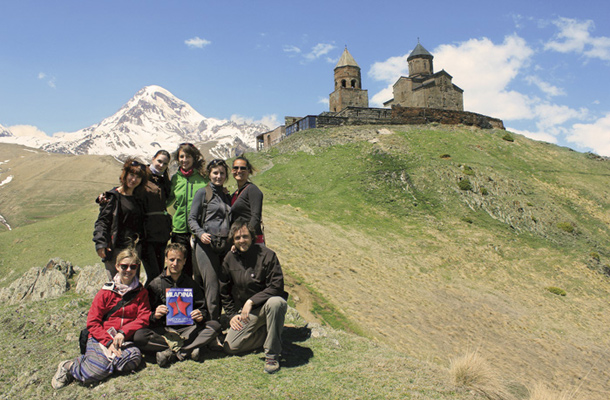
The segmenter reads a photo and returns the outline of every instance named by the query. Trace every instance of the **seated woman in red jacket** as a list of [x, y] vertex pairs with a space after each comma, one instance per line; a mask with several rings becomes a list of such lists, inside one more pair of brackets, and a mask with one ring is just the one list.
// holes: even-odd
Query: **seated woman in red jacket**
[[131, 343], [126, 342], [132, 339], [136, 331], [147, 326], [151, 315], [147, 289], [143, 289], [138, 279], [140, 262], [136, 252], [132, 247], [118, 253], [116, 260], [116, 267], [118, 271], [112, 282], [105, 284], [101, 290], [95, 296], [88, 314], [87, 327], [89, 334], [85, 354], [80, 356], [73, 360], [67, 360], [60, 363], [52, 380], [52, 388], [58, 389], [68, 384], [74, 379], [86, 384], [94, 383], [103, 380], [116, 372], [128, 372], [137, 368], [143, 359], [140, 350]]

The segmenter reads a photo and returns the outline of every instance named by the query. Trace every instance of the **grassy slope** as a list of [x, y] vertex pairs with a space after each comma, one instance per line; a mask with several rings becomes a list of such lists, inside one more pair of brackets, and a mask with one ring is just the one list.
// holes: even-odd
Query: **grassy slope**
[[[90, 390], [76, 384], [55, 393], [49, 386], [58, 361], [77, 356], [77, 334], [84, 325], [90, 298], [69, 292], [59, 299], [25, 303], [19, 306], [0, 305], [0, 383], [0, 398], [22, 397], [63, 398], [96, 398], [127, 395], [133, 398], [278, 398], [333, 398], [460, 399], [473, 398], [469, 393], [457, 390], [449, 384], [445, 368], [396, 353], [393, 349], [347, 333], [327, 328], [326, 336], [311, 338], [302, 320], [292, 321], [285, 333], [283, 370], [273, 377], [262, 374], [261, 354], [251, 354], [244, 357], [208, 357], [203, 363], [185, 362], [162, 372], [153, 362], [135, 376], [112, 379]], [[91, 232], [98, 208], [90, 201], [101, 190], [111, 185], [120, 167], [114, 163], [106, 164], [106, 158], [85, 156], [71, 159], [82, 161], [81, 174], [95, 173], [106, 177], [100, 185], [85, 188], [83, 196], [73, 198], [70, 207], [51, 208], [54, 217], [41, 219], [37, 222], [14, 227], [13, 231], [0, 232], [0, 287], [8, 285], [31, 267], [44, 265], [50, 257], [60, 257], [82, 266], [97, 262], [91, 241]], [[0, 146], [0, 158], [18, 160], [9, 165], [10, 169], [1, 171], [21, 177], [16, 167], [35, 164], [44, 170], [58, 168], [54, 157], [68, 157], [55, 155], [47, 156], [20, 148], [17, 159], [14, 146]], [[7, 188], [11, 197], [3, 205], [11, 205], [21, 201], [15, 193], [23, 194], [40, 188], [16, 177]], [[32, 222], [38, 220], [22, 209], [11, 208], [14, 220]], [[61, 186], [38, 191], [43, 200], [60, 194]], [[63, 170], [57, 175], [61, 176], [67, 171]]]
[[[608, 295], [608, 279], [592, 269], [605, 265], [610, 254], [607, 244], [609, 213], [607, 178], [610, 173], [608, 163], [588, 159], [585, 155], [518, 137], [514, 143], [501, 140], [502, 132], [449, 128], [389, 127], [394, 134], [380, 135], [374, 127], [353, 127], [322, 131], [314, 130], [292, 136], [271, 152], [252, 156], [260, 171], [255, 179], [265, 193], [265, 222], [270, 247], [277, 251], [285, 270], [298, 282], [290, 291], [306, 287], [321, 295], [312, 305], [329, 322], [350, 328], [383, 344], [359, 358], [348, 351], [339, 361], [350, 367], [346, 370], [326, 365], [326, 357], [336, 358], [325, 341], [316, 349], [310, 339], [303, 343], [316, 354], [307, 365], [289, 371], [313, 382], [318, 394], [332, 393], [333, 381], [406, 380], [405, 376], [394, 376], [389, 368], [375, 368], [373, 353], [385, 353], [386, 345], [396, 350], [397, 364], [414, 362], [403, 354], [434, 363], [417, 366], [414, 373], [426, 376], [415, 381], [437, 382], [450, 357], [478, 348], [508, 381], [529, 386], [538, 380], [564, 389], [583, 384], [579, 392], [592, 399], [607, 399], [608, 361], [603, 356], [608, 348], [606, 307]], [[34, 261], [38, 248], [27, 233], [39, 223], [0, 235], [0, 250], [16, 238]], [[330, 371], [324, 378], [310, 380], [301, 368]], [[94, 220], [95, 209], [75, 211], [75, 222], [79, 218]], [[473, 183], [474, 191], [459, 191], [457, 181], [466, 177]], [[90, 246], [90, 224], [74, 242]], [[544, 288], [555, 285], [567, 290], [567, 297], [554, 296]], [[577, 229], [571, 234], [557, 228], [557, 222], [570, 222]], [[38, 378], [41, 385], [54, 367], [44, 364]], [[259, 363], [255, 355], [242, 361], [232, 358], [220, 363]], [[57, 243], [59, 253], [68, 252], [67, 240]], [[26, 270], [14, 257], [10, 269]], [[333, 393], [358, 398], [357, 390]], [[70, 237], [74, 227], [62, 230], [56, 235]], [[75, 263], [87, 262], [88, 256], [75, 254]], [[109, 394], [114, 386], [111, 379], [102, 391]], [[436, 386], [444, 396], [456, 396], [441, 386]], [[600, 255], [599, 265], [589, 256], [593, 251]], [[464, 165], [471, 167], [475, 175], [467, 175]], [[300, 377], [286, 377], [298, 386]], [[19, 335], [20, 327], [5, 323]], [[50, 354], [48, 365], [60, 359]], [[201, 374], [209, 373], [205, 361]], [[259, 380], [256, 386], [265, 389], [265, 383]], [[348, 323], [332, 315], [344, 315]], [[390, 386], [389, 393], [400, 393]], [[489, 192], [482, 196], [481, 186]], [[209, 397], [223, 395], [207, 392]]]
[[[576, 387], [590, 370], [579, 391], [587, 398], [608, 399], [607, 325], [608, 278], [597, 272], [599, 265], [589, 254], [598, 253], [602, 264], [608, 263], [609, 188], [610, 164], [564, 148], [536, 142], [517, 136], [515, 142], [503, 141], [501, 132], [448, 128], [426, 129], [414, 127], [391, 128], [396, 134], [379, 136], [374, 128], [347, 128], [319, 131], [309, 131], [285, 140], [278, 148], [255, 159], [264, 171], [257, 178], [266, 195], [266, 223], [270, 246], [277, 249], [287, 269], [310, 284], [370, 336], [417, 357], [446, 364], [448, 358], [478, 347], [507, 379], [530, 385], [538, 380], [565, 389]], [[460, 178], [469, 178], [475, 189], [464, 192], [456, 187]], [[544, 289], [554, 285], [567, 290], [567, 297], [558, 297]], [[556, 226], [563, 221], [571, 223], [576, 230], [569, 234]], [[475, 175], [465, 175], [463, 165], [471, 167]], [[481, 194], [481, 185], [489, 191], [486, 196]]]

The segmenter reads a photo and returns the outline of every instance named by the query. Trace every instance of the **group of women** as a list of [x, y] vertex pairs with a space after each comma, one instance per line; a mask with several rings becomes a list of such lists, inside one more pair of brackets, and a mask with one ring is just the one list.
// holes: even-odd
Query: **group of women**
[[[115, 372], [128, 372], [137, 367], [142, 360], [140, 350], [134, 346], [125, 346], [126, 342], [132, 340], [135, 332], [147, 326], [151, 313], [147, 291], [140, 282], [140, 259], [145, 270], [147, 284], [163, 272], [167, 242], [183, 244], [187, 251], [184, 273], [193, 277], [204, 290], [208, 310], [211, 320], [219, 321], [222, 307], [220, 300], [219, 279], [223, 260], [231, 245], [229, 236], [231, 223], [238, 219], [253, 227], [256, 235], [256, 243], [264, 243], [261, 219], [263, 194], [249, 179], [254, 170], [249, 161], [243, 156], [235, 158], [231, 170], [237, 184], [237, 191], [231, 197], [224, 186], [230, 169], [224, 160], [216, 159], [204, 166], [204, 157], [193, 144], [183, 142], [172, 156], [178, 164], [178, 169], [171, 179], [167, 176], [171, 155], [165, 150], [158, 151], [148, 166], [130, 158], [124, 163], [119, 180], [121, 185], [99, 196], [100, 212], [95, 225], [93, 239], [97, 253], [104, 263], [110, 282], [103, 287], [93, 301], [87, 320], [88, 335], [85, 353], [76, 359], [61, 362], [52, 381], [52, 386], [57, 389], [75, 379], [85, 383], [99, 382]], [[172, 206], [175, 210], [172, 218], [166, 209]], [[194, 252], [190, 244], [194, 235]]]

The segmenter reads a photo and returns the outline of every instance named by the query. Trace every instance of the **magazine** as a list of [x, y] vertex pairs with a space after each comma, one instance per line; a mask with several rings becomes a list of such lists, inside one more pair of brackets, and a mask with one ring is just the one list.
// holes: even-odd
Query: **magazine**
[[168, 313], [166, 316], [166, 325], [192, 325], [194, 320], [190, 317], [193, 310], [193, 288], [168, 288], [166, 291], [166, 304], [168, 309]]

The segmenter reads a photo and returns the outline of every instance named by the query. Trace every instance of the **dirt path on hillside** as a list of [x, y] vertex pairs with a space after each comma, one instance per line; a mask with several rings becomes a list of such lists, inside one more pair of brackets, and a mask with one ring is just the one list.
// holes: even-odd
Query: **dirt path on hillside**
[[[529, 263], [543, 260], [547, 263], [559, 256], [546, 249], [514, 248], [468, 226], [468, 244], [455, 245], [450, 235], [461, 235], [460, 226], [429, 227], [423, 236], [409, 241], [404, 238], [371, 239], [358, 232], [346, 230], [336, 226], [313, 223], [300, 211], [289, 206], [264, 209], [268, 246], [277, 252], [284, 269], [300, 277], [373, 337], [417, 358], [448, 366], [450, 359], [477, 349], [510, 384], [531, 387], [538, 382], [564, 390], [573, 390], [581, 385], [578, 393], [585, 399], [610, 399], [610, 368], [607, 303], [610, 293], [608, 282], [584, 266], [557, 259], [554, 273], [538, 273]], [[294, 285], [298, 297], [297, 308], [306, 319], [313, 317], [304, 310], [312, 304], [302, 286]], [[549, 286], [564, 287], [570, 295], [564, 297], [556, 296], [543, 289]]]

